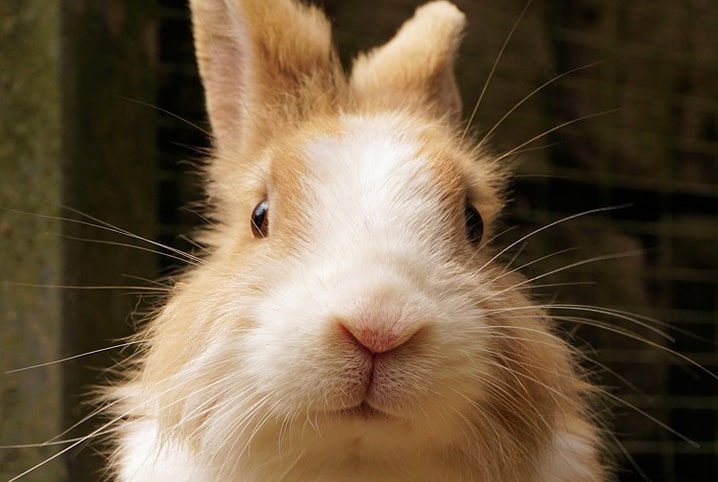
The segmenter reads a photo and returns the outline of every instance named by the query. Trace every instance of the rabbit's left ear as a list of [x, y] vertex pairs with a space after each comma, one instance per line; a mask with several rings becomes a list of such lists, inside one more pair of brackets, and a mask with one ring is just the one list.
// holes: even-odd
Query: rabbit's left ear
[[408, 20], [388, 43], [357, 58], [354, 64], [350, 81], [350, 94], [361, 104], [367, 104], [379, 109], [422, 107], [432, 115], [448, 118], [457, 122], [461, 116], [461, 101], [454, 74], [454, 63], [465, 25], [465, 16], [451, 3], [441, 0], [429, 3], [419, 8], [412, 19]]

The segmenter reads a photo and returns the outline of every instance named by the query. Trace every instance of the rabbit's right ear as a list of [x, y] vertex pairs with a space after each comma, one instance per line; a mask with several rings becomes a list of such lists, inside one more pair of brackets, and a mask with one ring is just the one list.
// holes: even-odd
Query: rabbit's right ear
[[340, 95], [346, 81], [332, 44], [330, 24], [324, 15], [314, 7], [304, 5], [295, 0], [190, 0], [197, 59], [200, 73], [205, 90], [207, 107], [216, 147], [244, 150], [258, 148], [284, 123], [296, 121], [307, 115], [336, 105], [335, 98]]
[[454, 63], [466, 23], [465, 16], [457, 7], [445, 0], [436, 0], [418, 8], [413, 18], [405, 22], [395, 36], [386, 44], [358, 57], [354, 63], [350, 83], [351, 95], [361, 103], [378, 106], [385, 109], [415, 107], [422, 107], [430, 114], [448, 119], [458, 124], [461, 116], [461, 101], [454, 73]]

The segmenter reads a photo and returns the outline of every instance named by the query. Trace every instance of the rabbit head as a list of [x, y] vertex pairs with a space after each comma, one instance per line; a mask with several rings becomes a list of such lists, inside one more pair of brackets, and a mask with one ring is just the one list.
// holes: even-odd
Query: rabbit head
[[210, 252], [177, 283], [167, 302], [140, 337], [145, 346], [132, 378], [116, 391], [121, 413], [129, 415], [120, 430], [116, 464], [123, 480], [552, 480], [602, 480], [597, 431], [586, 415], [590, 387], [577, 373], [569, 347], [553, 333], [550, 321], [526, 294], [526, 280], [500, 264], [490, 243], [502, 204], [507, 169], [465, 135], [453, 66], [465, 23], [464, 15], [447, 1], [435, 1], [419, 8], [387, 44], [358, 57], [347, 75], [333, 47], [329, 22], [319, 10], [292, 0], [191, 0], [198, 64], [205, 91], [214, 147], [206, 168], [208, 208], [212, 222], [200, 236]]

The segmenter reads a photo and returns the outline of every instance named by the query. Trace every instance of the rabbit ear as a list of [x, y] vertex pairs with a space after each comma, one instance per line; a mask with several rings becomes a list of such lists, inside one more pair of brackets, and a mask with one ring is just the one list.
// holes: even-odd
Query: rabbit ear
[[350, 93], [360, 103], [367, 103], [378, 108], [388, 108], [420, 106], [427, 108], [431, 114], [458, 121], [461, 115], [461, 101], [454, 75], [454, 62], [465, 25], [465, 17], [453, 4], [443, 0], [429, 3], [419, 8], [412, 19], [408, 20], [387, 44], [357, 58], [354, 64], [350, 84]]
[[285, 121], [290, 121], [334, 104], [332, 97], [338, 96], [345, 81], [332, 44], [330, 26], [325, 16], [315, 8], [301, 4], [295, 0], [190, 0], [191, 5], [196, 52], [200, 73], [205, 90], [207, 108], [217, 147], [248, 148], [262, 142]]

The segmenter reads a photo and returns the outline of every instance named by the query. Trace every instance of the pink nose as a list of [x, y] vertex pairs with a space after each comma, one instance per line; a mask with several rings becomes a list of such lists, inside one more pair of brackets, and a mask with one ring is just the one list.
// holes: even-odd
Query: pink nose
[[418, 331], [419, 327], [403, 321], [385, 320], [380, 320], [364, 317], [350, 320], [343, 320], [339, 322], [339, 327], [358, 344], [374, 354], [387, 352], [395, 349], [404, 344]]

